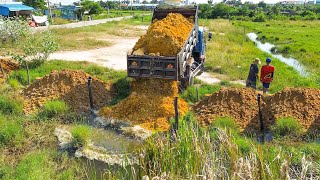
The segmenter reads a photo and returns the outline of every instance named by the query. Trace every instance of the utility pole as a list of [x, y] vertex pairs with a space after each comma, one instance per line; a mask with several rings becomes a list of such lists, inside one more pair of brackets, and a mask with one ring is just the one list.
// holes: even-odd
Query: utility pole
[[50, 6], [50, 2], [51, 1], [47, 0], [47, 3], [49, 16], [52, 22], [53, 22], [51, 10]]

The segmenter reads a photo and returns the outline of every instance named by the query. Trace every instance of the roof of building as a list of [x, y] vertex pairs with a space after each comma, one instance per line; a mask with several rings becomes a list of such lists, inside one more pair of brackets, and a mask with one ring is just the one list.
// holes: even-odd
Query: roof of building
[[0, 4], [0, 7], [2, 7], [6, 8], [10, 11], [14, 11], [29, 10], [35, 10], [33, 9], [35, 8], [31, 7], [21, 4]]

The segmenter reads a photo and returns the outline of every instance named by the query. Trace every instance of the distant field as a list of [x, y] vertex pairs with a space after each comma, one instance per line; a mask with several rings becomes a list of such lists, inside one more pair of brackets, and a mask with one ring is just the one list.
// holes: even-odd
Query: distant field
[[[206, 26], [214, 33], [212, 41], [207, 41], [207, 62], [205, 64], [207, 71], [218, 74], [219, 76], [223, 77], [227, 80], [237, 80], [239, 79], [246, 80], [251, 62], [257, 57], [263, 60], [270, 55], [261, 51], [246, 37], [243, 27], [234, 25], [227, 20], [201, 20], [200, 24]], [[284, 88], [285, 87], [313, 87], [320, 88], [320, 81], [319, 77], [303, 77], [299, 75], [297, 71], [278, 60], [274, 59], [273, 64], [276, 68], [275, 77], [270, 89], [271, 92], [275, 92]], [[262, 88], [260, 84], [258, 88]], [[316, 41], [315, 37], [313, 41]]]
[[253, 22], [237, 22], [236, 24], [239, 26], [245, 26], [249, 31], [257, 33], [261, 41], [269, 42], [273, 44], [277, 45], [277, 51], [287, 56], [291, 56], [299, 60], [302, 64], [306, 66], [308, 70], [312, 71], [316, 73], [320, 71], [320, 27], [320, 21], [271, 21], [259, 23]]

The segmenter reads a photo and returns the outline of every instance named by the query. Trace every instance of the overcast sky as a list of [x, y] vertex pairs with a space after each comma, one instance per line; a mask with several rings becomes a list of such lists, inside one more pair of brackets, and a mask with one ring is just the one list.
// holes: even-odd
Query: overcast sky
[[[67, 4], [71, 4], [76, 1], [78, 0], [49, 0], [54, 3], [58, 3], [61, 2], [61, 3], [66, 5]], [[207, 0], [190, 0], [191, 2], [202, 3], [207, 3]], [[263, 0], [267, 3], [273, 3], [278, 2], [283, 0]], [[253, 2], [257, 3], [262, 0], [249, 0], [249, 1], [253, 1]], [[213, 0], [213, 3], [220, 2], [223, 0]], [[243, 1], [243, 2], [248, 0], [241, 0]], [[99, 0], [95, 0], [97, 1]]]

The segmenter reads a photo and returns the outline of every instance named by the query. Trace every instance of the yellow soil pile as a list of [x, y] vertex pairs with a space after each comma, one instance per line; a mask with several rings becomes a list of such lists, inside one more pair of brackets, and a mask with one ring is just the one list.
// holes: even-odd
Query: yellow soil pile
[[237, 124], [243, 129], [245, 129], [257, 115], [257, 95], [254, 89], [249, 89], [226, 88], [227, 89], [222, 89], [218, 92], [214, 93], [200, 102], [195, 106], [194, 105], [193, 110], [197, 115], [198, 119], [200, 120], [202, 124], [207, 125], [214, 121], [215, 117], [222, 117], [227, 116], [235, 119]]
[[[251, 89], [226, 88], [214, 93], [197, 104], [193, 109], [201, 123], [207, 125], [214, 121], [215, 117], [227, 116], [233, 118], [242, 130], [257, 130], [259, 127], [259, 121], [257, 97], [257, 93]], [[264, 124], [267, 128], [274, 124], [277, 118], [286, 117], [291, 117], [297, 119], [305, 129], [320, 129], [320, 89], [300, 88], [287, 88], [271, 96], [262, 97], [261, 101], [262, 115], [264, 122]]]
[[302, 88], [287, 88], [282, 91], [276, 93], [270, 98], [265, 99], [266, 104], [267, 108], [264, 109], [264, 117], [270, 121], [271, 121], [280, 117], [291, 117], [299, 120], [300, 123], [307, 129], [312, 128], [316, 128], [320, 129], [320, 89]]
[[[11, 58], [0, 57], [0, 63], [3, 69], [6, 74], [10, 73], [12, 71], [19, 69], [19, 64], [11, 59]], [[0, 69], [0, 79], [4, 78], [3, 77], [3, 75]]]
[[[135, 125], [140, 125], [145, 128], [151, 130], [164, 131], [169, 129], [169, 125], [168, 121], [170, 117], [174, 117], [174, 99], [178, 94], [178, 82], [174, 81], [161, 80], [157, 79], [139, 79], [132, 82], [132, 91], [129, 97], [123, 100], [117, 104], [113, 106], [108, 106], [101, 109], [100, 114], [101, 115], [107, 118], [112, 118], [118, 120], [126, 120], [131, 122]], [[180, 99], [178, 101], [179, 111], [180, 115], [184, 115], [188, 110], [188, 104], [184, 100]]]
[[133, 49], [134, 50], [133, 54], [137, 55], [150, 54], [148, 55], [174, 56], [181, 50], [191, 31], [194, 25], [186, 18], [182, 15], [178, 13], [169, 13], [166, 18], [156, 21], [150, 25], [146, 34], [140, 37], [140, 38], [136, 44]]
[[[55, 71], [31, 84], [28, 88], [23, 91], [23, 95], [25, 96], [24, 110], [27, 114], [31, 113], [35, 111], [42, 106], [45, 102], [50, 100], [59, 99], [64, 101], [75, 111], [80, 113], [83, 112], [89, 112], [89, 100], [87, 82], [88, 78], [90, 75], [81, 71], [67, 70], [62, 70], [61, 72]], [[104, 106], [107, 102], [111, 100], [112, 96], [111, 85], [105, 83], [99, 79], [93, 78], [91, 83], [92, 87], [93, 99], [94, 107], [98, 109]]]

